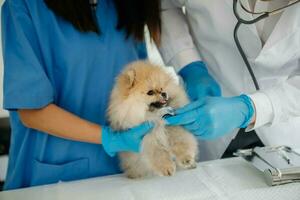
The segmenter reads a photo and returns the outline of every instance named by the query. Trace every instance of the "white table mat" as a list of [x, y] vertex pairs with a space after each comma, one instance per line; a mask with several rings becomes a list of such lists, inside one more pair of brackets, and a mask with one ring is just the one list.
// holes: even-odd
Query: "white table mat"
[[56, 184], [4, 192], [0, 193], [0, 200], [12, 200], [16, 199], [29, 200], [60, 200], [64, 199], [81, 200], [108, 200], [112, 199], [133, 200], [210, 200], [283, 200], [300, 200], [300, 183], [271, 187], [267, 186], [261, 173], [248, 163], [240, 158], [227, 159], [200, 163], [196, 169], [178, 172], [172, 177], [157, 177], [140, 180], [130, 180], [121, 175], [110, 176], [71, 182], [67, 182]]

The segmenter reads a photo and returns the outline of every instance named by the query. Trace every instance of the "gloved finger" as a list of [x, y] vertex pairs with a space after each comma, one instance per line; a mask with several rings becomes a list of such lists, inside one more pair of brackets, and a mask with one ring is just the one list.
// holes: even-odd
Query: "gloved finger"
[[181, 114], [194, 110], [199, 107], [203, 105], [205, 101], [205, 98], [202, 98], [202, 99], [195, 101], [183, 107], [176, 110], [175, 109], [175, 113], [176, 115]]
[[183, 127], [187, 130], [191, 132], [193, 132], [198, 131], [201, 127], [201, 123], [197, 120], [192, 123], [184, 125]]
[[208, 133], [210, 129], [208, 126], [200, 126], [202, 127], [198, 129], [193, 132], [192, 133], [199, 139], [203, 139], [201, 138], [205, 135], [208, 135]]
[[194, 111], [197, 111], [197, 116], [194, 116], [195, 118], [193, 122], [191, 123], [190, 123], [183, 125], [184, 128], [188, 130], [193, 132], [197, 131], [203, 127], [208, 127], [206, 126], [210, 124], [210, 123], [208, 119], [208, 116], [206, 116], [206, 112], [205, 111], [202, 106], [202, 108], [198, 108], [198, 109]]
[[198, 120], [197, 120], [194, 122], [183, 126], [185, 129], [191, 132], [196, 136], [199, 136], [203, 134], [207, 131], [210, 126], [209, 122], [204, 118], [200, 116], [199, 116]]
[[139, 153], [141, 148], [139, 147], [141, 146], [137, 145], [135, 147], [130, 150], [135, 153]]
[[201, 135], [199, 135], [199, 139], [204, 140], [214, 140], [223, 135], [219, 134], [216, 134], [213, 129], [212, 127], [208, 126], [205, 130], [204, 128]]
[[216, 135], [212, 134], [205, 133], [200, 135], [199, 134], [199, 139], [204, 140], [214, 140], [218, 137]]
[[193, 111], [186, 112], [182, 114], [179, 114], [174, 116], [168, 117], [164, 119], [166, 121], [166, 125], [173, 126], [183, 125], [192, 123], [193, 122], [194, 122], [197, 117], [198, 113], [197, 110], [191, 110]]
[[130, 129], [130, 132], [135, 134], [140, 137], [145, 135], [154, 127], [154, 123], [152, 122], [145, 122], [137, 126]]
[[213, 96], [221, 96], [222, 92], [221, 93], [221, 89], [218, 84], [214, 84], [216, 85], [213, 87], [211, 87], [210, 95]]

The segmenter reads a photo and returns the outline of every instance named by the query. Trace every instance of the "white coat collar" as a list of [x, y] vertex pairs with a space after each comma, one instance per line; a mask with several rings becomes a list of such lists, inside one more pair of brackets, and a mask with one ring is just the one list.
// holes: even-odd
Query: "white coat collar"
[[[249, 29], [257, 38], [256, 42], [260, 43], [261, 47], [260, 52], [254, 53], [255, 52], [250, 53], [250, 49], [245, 49], [248, 47], [244, 47], [246, 53], [247, 51], [252, 55], [257, 55], [249, 59], [254, 59], [256, 63], [264, 63], [264, 65], [268, 65], [271, 67], [275, 67], [275, 62], [277, 62], [276, 66], [280, 67], [279, 65], [285, 64], [287, 62], [293, 57], [299, 57], [300, 53], [300, 3], [287, 9], [282, 15], [270, 36], [263, 47], [262, 46], [260, 38], [255, 25], [242, 25]], [[249, 20], [254, 19], [252, 14], [246, 13], [241, 10], [240, 15], [243, 19]], [[225, 0], [228, 6], [229, 6], [233, 9], [233, 0]], [[279, 55], [284, 55], [280, 60], [280, 62], [274, 58]], [[250, 8], [249, 2], [247, 0], [244, 5], [248, 8]], [[255, 49], [256, 52], [259, 49]]]
[[289, 8], [285, 11], [284, 12], [281, 17], [274, 29], [272, 33], [266, 42], [263, 49], [268, 49], [272, 47], [275, 44], [284, 39], [292, 34], [298, 29], [300, 28], [300, 3], [297, 5], [293, 6]]
[[[254, 18], [252, 14], [246, 12], [240, 8], [239, 4], [238, 6], [238, 10], [240, 15], [242, 19], [249, 20], [253, 20]], [[242, 25], [248, 28], [251, 32], [259, 38], [259, 37], [256, 27], [251, 25]], [[233, 14], [233, 0], [225, 0], [225, 1], [228, 5], [229, 6], [231, 7], [232, 11]], [[244, 4], [246, 8], [250, 10], [250, 5], [248, 1], [244, 1]]]
[[282, 15], [269, 38], [261, 51], [259, 55], [255, 60], [256, 63], [267, 67], [274, 68], [279, 68], [287, 63], [300, 58], [300, 3], [287, 9]]
[[[241, 44], [243, 47], [246, 54], [249, 59], [254, 60], [260, 53], [262, 49], [262, 42], [258, 33], [257, 29], [255, 25], [248, 25], [242, 24], [240, 29], [238, 33]], [[254, 19], [252, 14], [248, 13], [243, 10], [238, 5], [238, 10], [241, 18], [247, 20], [252, 20]], [[237, 24], [237, 20], [234, 15], [233, 10], [233, 0], [225, 0], [225, 1], [228, 7], [229, 6], [232, 11], [232, 14]], [[244, 1], [244, 5], [245, 5], [247, 9], [250, 9], [250, 5], [248, 1]], [[241, 29], [250, 30], [248, 31], [243, 31]]]

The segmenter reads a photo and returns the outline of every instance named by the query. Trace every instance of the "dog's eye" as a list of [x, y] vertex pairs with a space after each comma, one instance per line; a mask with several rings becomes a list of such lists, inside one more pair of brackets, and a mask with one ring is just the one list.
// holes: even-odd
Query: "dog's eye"
[[147, 93], [147, 95], [152, 96], [150, 95], [154, 95], [154, 91], [153, 90], [149, 90]]

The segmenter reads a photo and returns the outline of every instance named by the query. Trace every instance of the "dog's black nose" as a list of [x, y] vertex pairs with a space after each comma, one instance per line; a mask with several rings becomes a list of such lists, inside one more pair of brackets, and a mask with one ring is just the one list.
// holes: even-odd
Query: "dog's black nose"
[[161, 95], [162, 97], [167, 98], [167, 93], [166, 92], [162, 92]]

